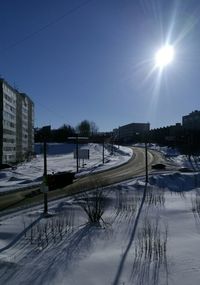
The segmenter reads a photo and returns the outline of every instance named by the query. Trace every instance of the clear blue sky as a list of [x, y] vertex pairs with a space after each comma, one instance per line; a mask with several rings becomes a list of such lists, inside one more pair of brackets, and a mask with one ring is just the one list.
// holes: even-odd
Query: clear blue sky
[[[35, 126], [40, 127], [49, 123], [56, 128], [65, 123], [75, 126], [84, 119], [93, 120], [102, 131], [108, 131], [121, 125], [133, 122], [150, 122], [152, 128], [174, 124], [181, 121], [182, 116], [196, 109], [200, 109], [200, 4], [200, 0], [87, 0], [0, 0], [0, 73], [8, 82], [29, 95], [35, 103]], [[160, 78], [158, 70], [153, 71], [155, 51], [167, 40], [175, 46], [175, 58], [172, 64], [167, 66]]]

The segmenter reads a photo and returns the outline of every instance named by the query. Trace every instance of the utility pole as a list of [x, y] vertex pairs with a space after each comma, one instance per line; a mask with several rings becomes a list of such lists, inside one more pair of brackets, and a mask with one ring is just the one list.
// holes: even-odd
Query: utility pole
[[105, 161], [104, 160], [104, 134], [103, 137], [103, 146], [102, 155], [102, 159], [103, 165]]
[[78, 146], [79, 148], [78, 141], [78, 133], [76, 136], [76, 158], [77, 170], [77, 174], [79, 170], [79, 152], [78, 154], [79, 151]]
[[47, 181], [47, 149], [46, 138], [44, 138], [43, 150], [44, 160], [44, 167], [43, 182], [45, 184], [46, 188], [44, 192], [44, 214], [47, 214], [48, 212], [48, 206], [47, 191], [46, 191], [48, 186]]
[[118, 128], [118, 148], [119, 150], [120, 140], [120, 125]]
[[113, 155], [114, 151], [114, 141], [113, 136], [112, 134], [111, 141], [111, 155]]
[[147, 142], [145, 142], [145, 166], [146, 178], [145, 182], [148, 183], [148, 153], [147, 146]]

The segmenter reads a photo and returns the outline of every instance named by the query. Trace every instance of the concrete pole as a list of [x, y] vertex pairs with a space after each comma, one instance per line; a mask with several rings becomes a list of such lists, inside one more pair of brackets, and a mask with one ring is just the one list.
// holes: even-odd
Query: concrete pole
[[147, 142], [145, 142], [145, 168], [146, 178], [145, 182], [148, 183], [148, 155]]
[[78, 149], [79, 145], [78, 144], [78, 133], [76, 136], [76, 157], [77, 171], [78, 174], [79, 170], [79, 154], [78, 151], [79, 153]]
[[[43, 179], [43, 183], [46, 183], [47, 185], [47, 154], [46, 139], [44, 139], [44, 146], [43, 144], [44, 151], [43, 156], [44, 154], [44, 170]], [[48, 193], [44, 192], [44, 214], [47, 214], [48, 212], [48, 201], [47, 194]]]
[[103, 138], [103, 146], [102, 155], [102, 159], [103, 165], [105, 161], [104, 158], [104, 135]]

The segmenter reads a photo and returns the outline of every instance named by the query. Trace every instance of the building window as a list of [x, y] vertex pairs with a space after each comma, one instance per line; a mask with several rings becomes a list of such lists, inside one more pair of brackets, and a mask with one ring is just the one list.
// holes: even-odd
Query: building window
[[15, 131], [12, 131], [7, 129], [3, 129], [3, 133], [9, 135], [15, 135]]

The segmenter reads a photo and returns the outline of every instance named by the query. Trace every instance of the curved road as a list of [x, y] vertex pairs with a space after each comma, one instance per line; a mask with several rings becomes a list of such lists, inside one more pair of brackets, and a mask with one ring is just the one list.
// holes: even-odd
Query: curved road
[[[98, 173], [93, 173], [81, 178], [75, 180], [73, 184], [69, 185], [64, 188], [48, 192], [48, 199], [54, 199], [69, 195], [75, 194], [81, 192], [88, 190], [94, 189], [98, 187], [102, 187], [127, 180], [141, 175], [145, 175], [145, 149], [138, 147], [132, 147], [134, 154], [128, 162], [123, 165]], [[27, 197], [27, 194], [38, 189], [38, 186], [34, 189], [24, 190], [18, 191], [15, 193], [8, 194], [1, 196], [0, 205], [0, 210], [22, 206], [29, 206], [33, 203], [39, 203], [43, 201], [43, 193], [32, 197]], [[162, 162], [167, 163], [161, 153], [152, 150], [148, 150], [148, 159], [149, 173], [151, 170], [151, 164]]]
[[[73, 184], [66, 187], [65, 189], [71, 193], [83, 191], [87, 189], [91, 189], [95, 187], [99, 187], [106, 186], [136, 177], [136, 176], [145, 175], [145, 149], [138, 147], [132, 147], [134, 154], [130, 160], [125, 164], [109, 170], [103, 171], [105, 172], [91, 174], [85, 177], [78, 179]], [[149, 173], [151, 170], [151, 165], [157, 163], [166, 163], [166, 162], [162, 154], [156, 151], [148, 150], [148, 159]]]

